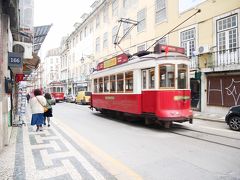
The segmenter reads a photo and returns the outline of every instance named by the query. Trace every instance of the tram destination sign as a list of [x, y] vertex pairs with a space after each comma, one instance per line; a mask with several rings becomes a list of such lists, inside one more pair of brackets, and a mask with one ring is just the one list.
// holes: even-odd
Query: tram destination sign
[[183, 54], [185, 53], [185, 49], [181, 47], [172, 46], [161, 44], [157, 44], [154, 48], [154, 52], [156, 53], [160, 53], [165, 52], [167, 54], [169, 52], [177, 52]]
[[115, 57], [113, 57], [102, 62], [101, 62], [97, 65], [97, 69], [98, 71], [101, 70], [112, 67], [118, 65], [128, 62], [128, 56], [125, 54], [121, 54]]

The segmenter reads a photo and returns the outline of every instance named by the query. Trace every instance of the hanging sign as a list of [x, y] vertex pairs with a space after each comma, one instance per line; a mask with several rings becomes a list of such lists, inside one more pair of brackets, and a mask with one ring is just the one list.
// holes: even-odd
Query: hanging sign
[[13, 52], [8, 52], [8, 65], [10, 68], [13, 67], [17, 67], [21, 68], [23, 65], [22, 54]]

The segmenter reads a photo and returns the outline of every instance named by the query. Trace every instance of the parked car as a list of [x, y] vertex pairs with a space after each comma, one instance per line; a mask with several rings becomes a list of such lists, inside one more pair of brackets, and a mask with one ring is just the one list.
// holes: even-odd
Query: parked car
[[91, 92], [85, 91], [79, 91], [77, 94], [76, 99], [76, 103], [79, 104], [90, 104]]
[[237, 131], [239, 131], [240, 129], [240, 105], [236, 106], [234, 106], [230, 108], [228, 113], [227, 114], [225, 118], [226, 123], [229, 125], [230, 129]]
[[71, 95], [67, 95], [65, 101], [71, 103], [75, 103], [76, 98], [74, 97], [76, 96], [69, 94]]

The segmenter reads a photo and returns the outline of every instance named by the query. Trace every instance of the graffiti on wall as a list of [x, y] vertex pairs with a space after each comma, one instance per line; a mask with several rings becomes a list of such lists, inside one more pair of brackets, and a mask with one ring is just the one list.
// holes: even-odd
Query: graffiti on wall
[[207, 77], [207, 104], [209, 105], [224, 106], [228, 107], [231, 106], [240, 105], [240, 76], [219, 76], [217, 77]]

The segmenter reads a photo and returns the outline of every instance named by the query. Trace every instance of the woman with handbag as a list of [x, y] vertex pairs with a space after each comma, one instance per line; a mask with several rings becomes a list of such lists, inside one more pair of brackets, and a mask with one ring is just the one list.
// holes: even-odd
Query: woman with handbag
[[55, 101], [52, 99], [50, 94], [49, 93], [45, 93], [44, 97], [46, 98], [47, 103], [46, 107], [49, 109], [45, 112], [44, 113], [44, 125], [46, 125], [46, 118], [48, 122], [48, 127], [50, 127], [50, 117], [53, 117], [52, 112], [52, 106], [50, 105], [53, 105]]
[[30, 105], [32, 113], [31, 125], [36, 125], [37, 127], [36, 131], [42, 131], [42, 126], [44, 122], [44, 112], [46, 108], [46, 100], [44, 96], [42, 96], [42, 92], [38, 89], [35, 89], [34, 92], [34, 97], [30, 99]]

